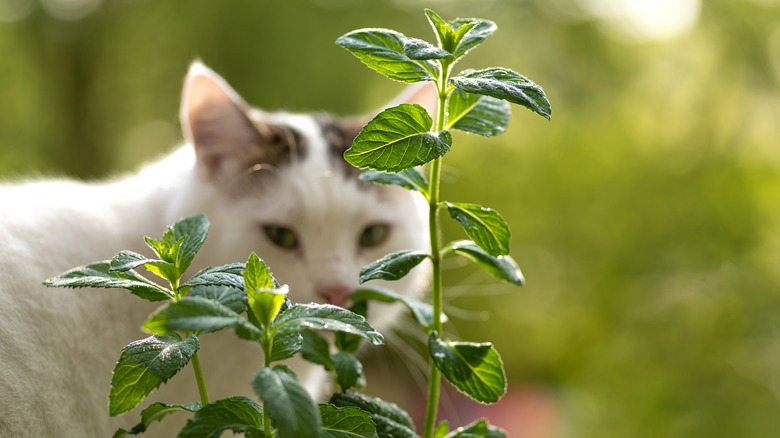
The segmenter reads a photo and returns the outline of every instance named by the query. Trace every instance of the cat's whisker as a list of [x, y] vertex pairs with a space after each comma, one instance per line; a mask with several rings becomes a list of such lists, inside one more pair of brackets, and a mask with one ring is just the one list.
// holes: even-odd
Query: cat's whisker
[[[409, 374], [415, 382], [418, 390], [424, 395], [427, 384], [426, 380], [427, 360], [415, 349], [409, 346], [405, 339], [401, 337], [396, 333], [391, 330], [388, 334], [391, 341], [387, 343], [388, 348], [385, 349], [386, 353], [393, 354], [397, 356], [406, 368]], [[417, 331], [418, 335], [421, 332]], [[387, 375], [391, 375], [389, 372]]]
[[469, 321], [487, 321], [489, 318], [489, 312], [482, 310], [471, 310], [458, 307], [454, 305], [445, 303], [443, 307], [445, 314], [449, 317], [456, 318], [460, 320]]

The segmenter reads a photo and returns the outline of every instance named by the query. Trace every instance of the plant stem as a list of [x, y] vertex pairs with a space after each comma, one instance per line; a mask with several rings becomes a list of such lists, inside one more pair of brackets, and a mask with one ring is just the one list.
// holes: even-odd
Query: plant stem
[[[272, 341], [267, 324], [264, 328], [264, 334], [262, 340], [262, 344], [264, 355], [264, 367], [267, 368], [271, 365]], [[270, 438], [272, 437], [271, 421], [270, 416], [264, 402], [263, 405], [263, 422], [264, 436]]]
[[197, 384], [201, 402], [201, 407], [205, 407], [209, 402], [208, 398], [208, 394], [199, 359], [198, 354], [199, 353], [195, 353], [191, 360]]
[[[440, 334], [442, 330], [442, 324], [441, 319], [443, 299], [441, 272], [441, 266], [440, 233], [438, 219], [441, 165], [441, 157], [432, 162], [429, 181], [429, 228], [431, 248], [431, 258], [433, 267], [432, 278], [433, 331]], [[428, 389], [428, 397], [423, 438], [432, 438], [435, 428], [439, 401], [441, 381], [441, 374], [431, 358], [429, 362]], [[449, 73], [449, 66], [442, 64], [442, 76], [438, 84], [439, 98], [436, 122], [436, 130], [440, 131], [444, 129], [446, 118], [447, 82]]]

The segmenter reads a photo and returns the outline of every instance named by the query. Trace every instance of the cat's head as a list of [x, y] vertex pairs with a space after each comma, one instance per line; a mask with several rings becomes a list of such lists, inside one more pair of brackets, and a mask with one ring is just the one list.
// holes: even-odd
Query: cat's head
[[[290, 298], [297, 302], [327, 302], [343, 306], [348, 305], [348, 296], [358, 286], [358, 273], [362, 267], [388, 253], [404, 249], [428, 250], [427, 206], [421, 194], [398, 187], [369, 184], [358, 180], [359, 171], [344, 161], [343, 154], [368, 118], [337, 118], [326, 115], [271, 113], [250, 108], [224, 80], [201, 64], [191, 66], [184, 88], [181, 115], [185, 137], [195, 152], [195, 166], [189, 190], [175, 205], [171, 216], [205, 212], [212, 224], [201, 263], [220, 264], [244, 260], [253, 250], [267, 263], [279, 281], [290, 285]], [[375, 282], [371, 284], [409, 295], [419, 294], [427, 284], [427, 268], [422, 264], [405, 278], [393, 283]], [[390, 105], [415, 102], [431, 110], [437, 100], [433, 86], [410, 87]], [[377, 309], [381, 315], [370, 315], [371, 323], [381, 326], [395, 314]]]

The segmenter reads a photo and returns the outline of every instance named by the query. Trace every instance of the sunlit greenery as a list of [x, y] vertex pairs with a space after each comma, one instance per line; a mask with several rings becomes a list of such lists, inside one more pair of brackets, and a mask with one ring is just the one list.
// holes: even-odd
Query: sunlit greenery
[[[332, 42], [346, 31], [364, 26], [394, 28], [408, 35], [433, 35], [419, 15], [423, 7], [432, 7], [444, 15], [489, 17], [500, 26], [496, 34], [465, 61], [464, 66], [509, 65], [540, 82], [554, 105], [554, 120], [545, 122], [523, 108], [515, 108], [506, 134], [488, 141], [458, 132], [444, 171], [444, 198], [456, 201], [477, 200], [500, 211], [513, 230], [511, 253], [527, 277], [524, 289], [504, 285], [474, 268], [451, 269], [450, 329], [454, 337], [492, 340], [505, 360], [511, 388], [536, 388], [556, 406], [559, 435], [582, 437], [776, 437], [780, 431], [780, 91], [780, 0], [701, 0], [694, 28], [663, 39], [635, 39], [586, 6], [596, 0], [389, 1], [345, 0], [238, 1], [104, 0], [79, 20], [68, 21], [37, 4], [24, 17], [0, 25], [0, 177], [15, 178], [35, 173], [95, 177], [131, 169], [169, 150], [180, 139], [177, 116], [181, 83], [189, 62], [198, 57], [225, 77], [250, 103], [267, 109], [328, 110], [343, 114], [371, 111], [404, 88], [368, 71]], [[452, 239], [462, 236], [456, 224], [446, 231]], [[489, 309], [490, 321], [471, 321]]]

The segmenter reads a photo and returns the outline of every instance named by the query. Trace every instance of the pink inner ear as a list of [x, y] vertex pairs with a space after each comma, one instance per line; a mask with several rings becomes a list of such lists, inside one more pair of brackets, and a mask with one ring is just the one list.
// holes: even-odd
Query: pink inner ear
[[223, 168], [233, 163], [237, 164], [248, 151], [246, 149], [256, 142], [259, 135], [246, 113], [246, 105], [243, 101], [222, 78], [201, 65], [194, 65], [186, 81], [182, 103], [182, 122], [186, 136], [194, 145], [199, 166], [205, 169], [209, 176], [215, 176], [219, 171], [231, 171]]

